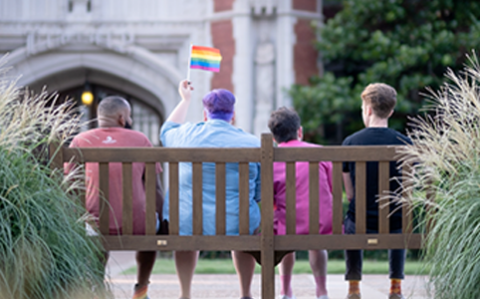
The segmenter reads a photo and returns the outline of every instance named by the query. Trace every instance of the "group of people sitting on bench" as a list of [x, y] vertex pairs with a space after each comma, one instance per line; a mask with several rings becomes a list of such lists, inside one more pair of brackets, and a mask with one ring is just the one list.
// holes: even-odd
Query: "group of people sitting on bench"
[[[230, 91], [222, 89], [212, 90], [203, 97], [204, 121], [197, 123], [185, 122], [193, 88], [189, 81], [184, 80], [179, 83], [180, 101], [161, 128], [160, 138], [164, 147], [213, 147], [217, 148], [240, 147], [260, 147], [260, 139], [234, 126], [235, 118], [235, 97]], [[127, 100], [117, 96], [108, 96], [99, 103], [97, 112], [99, 127], [77, 135], [69, 147], [153, 147], [147, 137], [142, 133], [132, 130], [131, 108]], [[411, 142], [409, 138], [388, 127], [388, 119], [392, 115], [396, 102], [396, 91], [391, 86], [381, 83], [367, 85], [361, 95], [362, 116], [365, 128], [346, 138], [342, 144], [346, 146], [371, 145], [403, 145]], [[319, 147], [314, 144], [302, 141], [303, 133], [300, 118], [294, 110], [282, 107], [271, 113], [268, 126], [278, 147]], [[332, 234], [332, 162], [319, 162], [319, 234]], [[309, 167], [307, 162], [296, 162], [296, 234], [309, 234]], [[179, 163], [179, 235], [192, 235], [192, 166], [188, 163]], [[226, 163], [226, 235], [239, 235], [239, 178], [238, 163]], [[274, 233], [278, 235], [286, 234], [286, 174], [285, 163], [274, 162], [274, 207], [261, 207], [274, 209]], [[133, 234], [145, 235], [145, 192], [144, 177], [145, 165], [141, 163], [132, 163], [133, 219]], [[122, 163], [110, 163], [109, 180], [109, 203], [111, 208], [110, 225], [110, 234], [121, 234], [122, 212]], [[203, 162], [203, 235], [215, 235], [215, 164]], [[181, 290], [180, 299], [192, 298], [191, 285], [199, 253], [195, 251], [175, 251], [174, 257]], [[258, 234], [260, 223], [260, 163], [249, 163], [249, 234]], [[367, 233], [378, 233], [378, 169], [372, 161], [367, 166]], [[255, 265], [255, 258], [247, 252], [233, 251], [232, 258], [239, 280], [242, 299], [252, 299], [251, 286]], [[156, 252], [141, 252], [136, 253], [138, 269], [133, 299], [148, 299], [147, 291], [150, 277], [156, 257]], [[344, 225], [344, 234], [355, 234], [355, 162], [346, 162], [342, 164], [345, 192], [350, 202]], [[316, 286], [316, 299], [328, 299], [326, 284], [328, 254], [326, 250], [309, 250], [309, 259]], [[362, 250], [346, 250], [346, 279], [349, 283], [348, 299], [360, 299], [359, 283], [362, 277]], [[390, 275], [391, 283], [389, 299], [402, 299], [401, 281], [404, 277], [405, 249], [389, 250]], [[95, 217], [99, 217], [99, 172], [97, 163], [86, 163], [86, 208]], [[279, 265], [281, 289], [280, 299], [295, 299], [291, 285], [292, 274], [296, 253], [289, 253], [284, 256]], [[158, 162], [156, 166], [157, 180], [156, 197], [158, 221], [157, 231], [164, 230], [169, 217], [168, 191], [165, 200], [160, 181], [161, 166]], [[401, 211], [392, 214], [390, 218], [390, 233], [401, 233]], [[391, 177], [400, 175], [394, 164], [390, 172]], [[398, 183], [392, 182], [391, 189], [396, 191]]]

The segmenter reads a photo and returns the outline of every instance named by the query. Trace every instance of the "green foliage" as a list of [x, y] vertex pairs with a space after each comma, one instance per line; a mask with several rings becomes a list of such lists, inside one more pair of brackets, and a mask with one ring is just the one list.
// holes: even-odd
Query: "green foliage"
[[[398, 91], [397, 106], [390, 126], [403, 131], [407, 120], [406, 116], [415, 115], [424, 103], [420, 93], [425, 91], [426, 86], [437, 88], [441, 83], [447, 66], [457, 71], [463, 67], [465, 53], [478, 47], [480, 43], [480, 23], [476, 18], [480, 13], [480, 2], [472, 0], [459, 1], [449, 0], [434, 0], [430, 1], [402, 0], [381, 1], [375, 0], [343, 0], [343, 10], [318, 29], [321, 39], [317, 44], [325, 65], [326, 72], [323, 77], [312, 79], [309, 87], [294, 86], [289, 92], [293, 99], [294, 107], [298, 110], [303, 121], [305, 132], [315, 141], [317, 134], [325, 134], [331, 142], [338, 143], [347, 135], [363, 126], [360, 113], [360, 93], [366, 85], [376, 82], [384, 82], [394, 87]], [[333, 125], [333, 131], [342, 130], [335, 135], [329, 134], [328, 127]]]
[[451, 83], [444, 85], [440, 91], [431, 94], [431, 102], [427, 109], [435, 113], [436, 117], [418, 117], [413, 120], [414, 128], [409, 134], [414, 144], [405, 148], [402, 153], [404, 162], [409, 164], [420, 161], [413, 168], [406, 181], [410, 187], [406, 191], [420, 190], [418, 192], [411, 192], [411, 196], [403, 199], [416, 207], [428, 207], [427, 218], [419, 225], [430, 228], [425, 244], [425, 259], [430, 267], [429, 276], [435, 299], [460, 298], [469, 299], [480, 298], [480, 290], [477, 284], [480, 279], [480, 244], [478, 240], [480, 233], [480, 157], [478, 149], [480, 145], [480, 65], [475, 57], [470, 61], [473, 66], [458, 75], [451, 71], [446, 74]]
[[22, 97], [14, 82], [2, 78], [0, 80], [0, 178], [0, 277], [0, 298], [38, 299], [55, 298], [91, 298], [95, 295], [99, 298], [104, 298], [103, 275], [103, 266], [100, 259], [102, 252], [99, 240], [86, 236], [84, 220], [85, 210], [78, 203], [80, 202], [74, 191], [79, 187], [63, 177], [63, 170], [54, 171], [49, 167], [50, 161], [46, 150], [51, 142], [61, 143], [78, 129], [78, 118], [74, 115], [70, 104], [46, 106], [50, 99], [45, 93], [35, 96], [26, 93]]

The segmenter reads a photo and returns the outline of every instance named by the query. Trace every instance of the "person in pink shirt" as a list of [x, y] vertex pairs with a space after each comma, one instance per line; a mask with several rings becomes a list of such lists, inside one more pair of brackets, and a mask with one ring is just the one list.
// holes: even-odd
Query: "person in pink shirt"
[[[301, 141], [303, 136], [303, 132], [298, 115], [294, 110], [282, 107], [271, 113], [268, 125], [278, 147], [319, 147], [317, 145]], [[309, 162], [296, 162], [296, 234], [309, 234]], [[319, 234], [332, 234], [332, 162], [319, 162]], [[284, 162], [274, 162], [274, 202], [275, 206], [274, 219], [274, 234], [283, 236], [286, 232], [286, 166]], [[326, 250], [309, 250], [309, 257], [310, 264], [316, 283], [316, 299], [328, 299], [326, 287], [327, 262], [328, 256]], [[294, 299], [291, 281], [292, 272], [295, 261], [295, 252], [286, 254], [279, 265], [280, 278], [281, 284], [280, 299]]]
[[[151, 143], [143, 133], [131, 130], [131, 109], [129, 103], [123, 98], [116, 96], [111, 96], [103, 99], [99, 104], [97, 111], [99, 128], [89, 130], [78, 135], [72, 141], [69, 147], [152, 147]], [[122, 234], [122, 200], [123, 194], [122, 163], [109, 163], [109, 198], [110, 212], [109, 231], [110, 235]], [[132, 163], [133, 226], [133, 235], [145, 235], [145, 211], [146, 207], [144, 177], [145, 163]], [[147, 290], [150, 276], [156, 257], [156, 251], [150, 252], [137, 252], [136, 256], [137, 266], [137, 283], [134, 288], [133, 299], [148, 299]], [[99, 214], [99, 163], [86, 163], [85, 169], [86, 181], [86, 208], [90, 214], [98, 220]], [[156, 191], [156, 212], [161, 218], [163, 203], [163, 193], [160, 182], [161, 167], [157, 162], [156, 167], [157, 178]], [[160, 230], [161, 219], [157, 219], [157, 230]], [[67, 172], [71, 169], [72, 165], [67, 165]], [[107, 252], [105, 262], [108, 258]]]

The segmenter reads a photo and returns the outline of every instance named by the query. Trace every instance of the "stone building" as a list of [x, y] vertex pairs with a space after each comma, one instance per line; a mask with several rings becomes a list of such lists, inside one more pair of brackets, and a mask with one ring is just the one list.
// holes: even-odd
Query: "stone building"
[[[322, 22], [322, 0], [0, 0], [0, 55], [8, 53], [6, 64], [11, 67], [9, 75], [14, 77], [21, 76], [17, 83], [37, 91], [46, 86], [49, 91], [57, 91], [63, 98], [69, 96], [77, 102], [86, 120], [95, 117], [95, 105], [106, 95], [121, 94], [132, 103], [134, 128], [147, 134], [154, 144], [158, 144], [158, 128], [178, 102], [177, 87], [179, 81], [187, 76], [190, 44], [219, 48], [223, 57], [219, 73], [191, 70], [191, 80], [196, 89], [188, 117], [191, 122], [202, 120], [201, 97], [212, 88], [227, 88], [236, 95], [237, 126], [258, 135], [267, 130], [266, 123], [271, 110], [291, 103], [285, 90], [295, 83], [307, 84], [309, 76], [319, 73], [317, 54], [311, 43], [316, 37], [311, 25]], [[84, 90], [91, 90], [95, 101], [90, 105], [83, 105], [80, 99]]]

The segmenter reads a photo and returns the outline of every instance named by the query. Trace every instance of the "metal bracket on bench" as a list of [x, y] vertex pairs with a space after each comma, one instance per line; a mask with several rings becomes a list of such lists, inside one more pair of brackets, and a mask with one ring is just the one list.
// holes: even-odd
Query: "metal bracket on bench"
[[376, 238], [371, 238], [367, 240], [367, 244], [370, 245], [378, 245], [378, 239]]
[[167, 240], [157, 240], [157, 246], [167, 246], [167, 242], [168, 244]]

